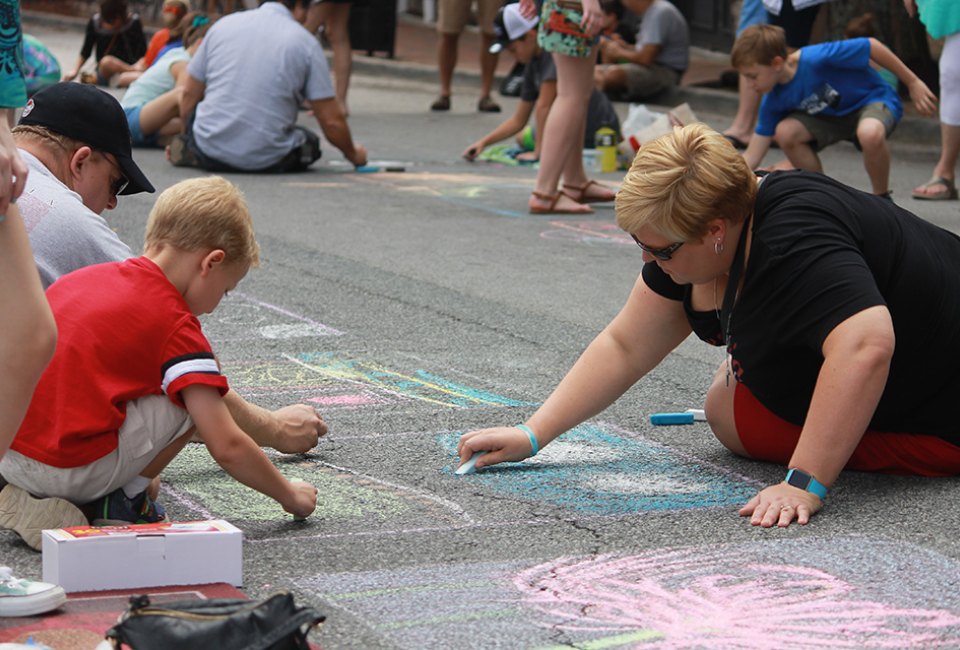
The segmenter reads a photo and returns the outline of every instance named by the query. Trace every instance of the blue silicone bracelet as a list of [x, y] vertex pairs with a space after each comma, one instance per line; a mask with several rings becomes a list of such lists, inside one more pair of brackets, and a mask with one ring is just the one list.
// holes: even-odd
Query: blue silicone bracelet
[[515, 428], [519, 429], [527, 434], [530, 440], [532, 450], [530, 456], [530, 457], [534, 456], [538, 453], [539, 449], [539, 445], [536, 437], [534, 433], [527, 425], [523, 424], [518, 424]]

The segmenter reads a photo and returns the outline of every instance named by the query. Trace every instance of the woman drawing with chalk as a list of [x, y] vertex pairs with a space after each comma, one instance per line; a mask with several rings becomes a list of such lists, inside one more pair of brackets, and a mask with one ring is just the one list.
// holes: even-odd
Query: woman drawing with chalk
[[706, 418], [716, 438], [736, 455], [786, 465], [785, 480], [762, 490], [738, 511], [755, 525], [785, 527], [794, 521], [804, 525], [818, 510], [843, 469], [929, 476], [960, 474], [960, 428], [943, 406], [960, 394], [960, 378], [955, 362], [960, 356], [960, 237], [930, 224], [891, 203], [812, 172], [781, 172], [758, 178], [721, 134], [699, 124], [679, 128], [640, 150], [616, 199], [617, 220], [643, 250], [644, 267], [623, 309], [593, 341], [551, 395], [524, 425], [471, 431], [460, 438], [458, 450], [464, 463], [481, 451], [475, 467], [522, 460], [573, 427], [603, 411], [693, 332], [708, 344], [725, 345], [729, 356], [715, 374], [705, 402]]

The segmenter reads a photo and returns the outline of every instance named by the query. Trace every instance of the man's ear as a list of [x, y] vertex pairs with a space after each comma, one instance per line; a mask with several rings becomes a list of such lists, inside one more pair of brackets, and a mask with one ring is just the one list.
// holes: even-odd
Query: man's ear
[[90, 146], [85, 145], [78, 148], [71, 156], [69, 160], [69, 171], [72, 178], [80, 178], [84, 167], [92, 162], [93, 150]]
[[225, 252], [221, 249], [214, 249], [204, 256], [201, 260], [201, 275], [205, 275], [211, 271], [216, 267], [222, 265], [225, 261]]

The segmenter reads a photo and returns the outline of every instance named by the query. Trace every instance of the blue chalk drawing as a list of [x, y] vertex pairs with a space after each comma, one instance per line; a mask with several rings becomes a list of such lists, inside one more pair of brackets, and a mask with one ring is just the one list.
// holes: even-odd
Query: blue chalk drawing
[[[604, 515], [653, 511], [697, 509], [741, 505], [755, 495], [760, 485], [715, 466], [681, 454], [658, 443], [644, 439], [638, 434], [621, 431], [609, 425], [586, 424], [575, 428], [550, 444], [537, 456], [517, 464], [507, 464], [486, 468], [459, 480], [477, 483], [494, 492], [525, 500], [535, 500], [586, 514]], [[459, 434], [437, 436], [437, 442], [448, 452], [454, 455]], [[444, 468], [444, 472], [452, 473], [451, 468]]]

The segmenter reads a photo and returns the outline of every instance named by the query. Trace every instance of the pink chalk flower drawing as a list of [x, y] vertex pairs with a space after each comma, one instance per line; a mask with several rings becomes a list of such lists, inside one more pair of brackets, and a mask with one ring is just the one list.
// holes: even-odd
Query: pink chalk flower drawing
[[960, 616], [946, 610], [903, 607], [858, 597], [863, 590], [823, 570], [799, 565], [738, 562], [736, 553], [691, 548], [626, 556], [608, 554], [587, 559], [568, 558], [537, 565], [513, 577], [523, 602], [545, 615], [544, 625], [569, 632], [584, 647], [623, 647], [667, 649], [708, 648], [740, 649], [881, 648], [955, 648], [960, 646]]

